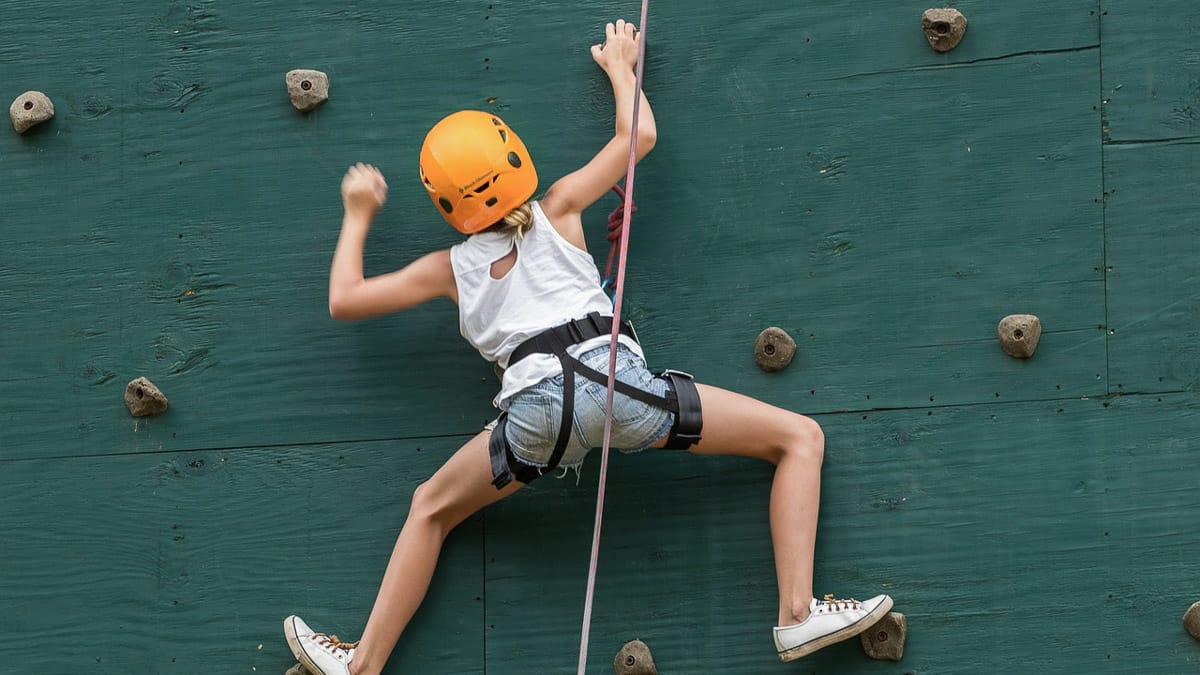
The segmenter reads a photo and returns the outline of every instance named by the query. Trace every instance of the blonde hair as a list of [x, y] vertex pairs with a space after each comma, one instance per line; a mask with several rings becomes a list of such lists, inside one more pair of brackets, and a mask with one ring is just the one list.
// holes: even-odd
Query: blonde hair
[[526, 201], [526, 203], [509, 212], [503, 219], [491, 227], [489, 231], [505, 233], [514, 233], [519, 238], [523, 237], [526, 232], [533, 226], [533, 217], [531, 203]]

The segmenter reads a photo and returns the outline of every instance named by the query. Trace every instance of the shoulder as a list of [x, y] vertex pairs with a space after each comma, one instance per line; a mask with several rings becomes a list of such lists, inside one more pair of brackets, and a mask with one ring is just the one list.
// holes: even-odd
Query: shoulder
[[546, 221], [568, 242], [580, 249], [586, 251], [586, 243], [582, 223], [581, 212], [571, 208], [562, 199], [558, 199], [555, 190], [556, 185], [552, 186], [545, 196], [535, 204], [539, 206]]

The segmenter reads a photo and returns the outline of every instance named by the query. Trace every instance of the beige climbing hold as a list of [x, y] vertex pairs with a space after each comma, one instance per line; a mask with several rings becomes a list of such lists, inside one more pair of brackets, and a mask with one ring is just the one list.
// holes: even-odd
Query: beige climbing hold
[[1188, 633], [1195, 639], [1200, 640], [1200, 600], [1189, 608], [1183, 617], [1183, 624]]
[[292, 103], [296, 109], [302, 112], [313, 110], [328, 100], [329, 94], [329, 81], [327, 75], [321, 71], [298, 69], [287, 72], [285, 79], [288, 92]]
[[760, 368], [767, 372], [772, 372], [780, 370], [788, 366], [793, 359], [796, 349], [796, 343], [785, 331], [777, 327], [769, 327], [761, 332], [757, 338], [755, 345], [755, 358]]
[[297, 663], [286, 671], [285, 675], [311, 675], [310, 670], [309, 672], [303, 664]]
[[614, 658], [613, 666], [615, 675], [657, 675], [657, 670], [648, 646], [640, 640], [632, 640], [624, 645]]
[[49, 120], [54, 117], [55, 111], [52, 101], [43, 93], [38, 91], [29, 91], [22, 94], [15, 99], [10, 107], [10, 116], [13, 126], [17, 133], [22, 134], [33, 127]]
[[1040, 320], [1036, 315], [1017, 314], [1004, 317], [998, 325], [997, 331], [1001, 346], [1006, 353], [1015, 358], [1029, 358], [1034, 354], [1042, 333], [1042, 328]]
[[903, 614], [895, 612], [890, 612], [878, 622], [867, 630], [860, 634], [860, 640], [864, 651], [868, 657], [878, 660], [900, 661], [903, 655], [904, 643], [906, 635], [906, 620]]
[[145, 377], [139, 377], [127, 384], [124, 397], [125, 403], [131, 414], [136, 417], [155, 415], [165, 412], [168, 406], [168, 401], [161, 391]]
[[955, 48], [964, 36], [968, 23], [966, 18], [959, 10], [951, 8], [932, 8], [926, 10], [922, 16], [922, 28], [931, 47], [938, 52], [946, 52]]

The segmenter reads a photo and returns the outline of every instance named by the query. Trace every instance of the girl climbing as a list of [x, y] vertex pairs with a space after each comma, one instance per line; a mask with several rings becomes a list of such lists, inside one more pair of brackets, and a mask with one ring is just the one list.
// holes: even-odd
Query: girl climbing
[[[487, 112], [463, 111], [443, 119], [427, 134], [420, 158], [420, 177], [442, 217], [469, 238], [449, 249], [429, 253], [396, 272], [365, 279], [362, 270], [363, 248], [371, 222], [385, 200], [388, 186], [375, 167], [359, 164], [348, 169], [341, 186], [345, 214], [331, 269], [329, 304], [334, 319], [355, 320], [403, 310], [440, 296], [458, 303], [460, 332], [486, 358], [504, 368], [497, 404], [502, 416], [458, 450], [414, 495], [360, 642], [349, 644], [313, 630], [295, 615], [284, 620], [285, 635], [297, 659], [316, 675], [378, 674], [427, 592], [442, 544], [450, 531], [473, 513], [513, 493], [555, 467], [577, 467], [604, 432], [612, 307], [585, 244], [581, 214], [625, 174], [632, 142], [639, 160], [654, 147], [656, 132], [650, 105], [634, 80], [640, 39], [633, 25], [622, 20], [606, 25], [604, 43], [590, 47], [592, 57], [610, 78], [616, 109], [615, 135], [586, 165], [553, 183], [540, 200], [532, 201], [538, 180], [526, 146], [502, 120]], [[823, 447], [823, 432], [814, 420], [669, 371], [661, 377], [650, 374], [632, 328], [620, 326], [611, 446], [623, 449], [686, 448], [694, 454], [750, 456], [775, 464], [769, 512], [779, 594], [775, 647], [785, 662], [862, 632], [889, 611], [893, 601], [883, 594], [866, 601], [814, 599], [812, 581]], [[639, 105], [637, 139], [633, 139], [633, 105]]]

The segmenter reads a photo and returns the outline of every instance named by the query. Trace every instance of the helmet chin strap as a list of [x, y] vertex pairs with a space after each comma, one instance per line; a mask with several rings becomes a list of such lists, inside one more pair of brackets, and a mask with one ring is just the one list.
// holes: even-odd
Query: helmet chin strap
[[633, 210], [632, 197], [635, 171], [637, 134], [645, 58], [646, 32], [648, 9], [648, 0], [642, 0], [639, 25], [640, 34], [633, 103], [629, 157], [623, 193], [622, 227], [617, 235], [620, 241], [613, 298], [613, 328], [610, 339], [610, 345], [606, 399], [606, 411], [595, 515], [577, 673], [581, 675], [585, 673], [602, 523], [608, 462], [610, 451], [617, 346], [619, 336], [630, 222]]

